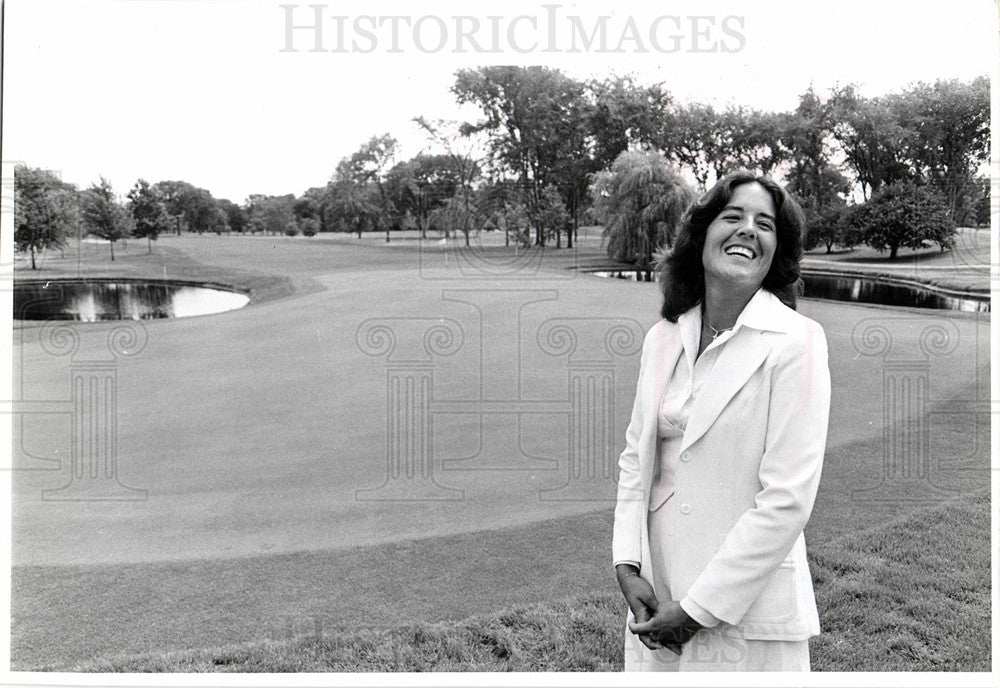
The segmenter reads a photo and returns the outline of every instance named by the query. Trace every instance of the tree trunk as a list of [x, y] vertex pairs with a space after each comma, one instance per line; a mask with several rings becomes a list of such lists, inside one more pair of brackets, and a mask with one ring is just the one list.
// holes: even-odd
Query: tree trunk
[[148, 246], [148, 251], [151, 255], [152, 252], [151, 236], [147, 236]]
[[109, 244], [111, 256], [111, 261], [115, 260], [114, 256], [113, 245], [114, 241], [109, 241]]
[[31, 265], [33, 270], [37, 269], [35, 257], [35, 248], [33, 244], [30, 246], [31, 260]]
[[892, 245], [890, 248], [890, 254], [889, 259], [891, 260], [895, 260], [897, 256], [898, 249], [898, 245]]

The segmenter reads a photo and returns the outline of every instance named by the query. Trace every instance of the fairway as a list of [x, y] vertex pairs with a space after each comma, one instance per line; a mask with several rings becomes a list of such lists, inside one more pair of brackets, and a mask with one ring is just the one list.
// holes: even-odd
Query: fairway
[[[162, 238], [151, 255], [136, 241], [111, 264], [93, 252], [78, 264], [70, 251], [38, 272], [41, 277], [83, 273], [213, 280], [251, 288], [251, 305], [229, 313], [135, 324], [146, 340], [142, 350], [113, 360], [117, 383], [117, 466], [120, 483], [147, 492], [137, 501], [57, 502], [41, 496], [67, 483], [71, 417], [65, 413], [21, 415], [14, 439], [13, 563], [15, 570], [13, 653], [15, 665], [28, 667], [143, 650], [170, 650], [265, 638], [284, 615], [316, 610], [359, 620], [370, 598], [383, 610], [385, 589], [338, 589], [370, 561], [409, 561], [412, 573], [434, 572], [434, 563], [503, 569], [506, 560], [524, 566], [464, 588], [462, 579], [417, 581], [398, 571], [400, 590], [421, 590], [398, 604], [407, 619], [436, 621], [587, 590], [573, 588], [613, 583], [607, 546], [615, 481], [579, 457], [617, 457], [631, 406], [642, 334], [656, 319], [660, 304], [656, 286], [598, 278], [570, 268], [601, 262], [599, 239], [586, 236], [579, 249], [514, 252], [501, 246], [465, 252], [437, 242], [342, 238], [187, 236]], [[989, 315], [902, 310], [803, 300], [798, 310], [823, 325], [829, 342], [833, 394], [826, 468], [809, 534], [816, 540], [989, 486]], [[71, 365], [109, 357], [106, 341], [114, 323], [73, 324], [81, 344], [73, 356], [55, 356], [38, 324], [15, 327], [15, 384], [21, 401], [68, 399]], [[432, 381], [430, 435], [386, 425], [394, 410], [390, 385], [416, 370]], [[927, 445], [914, 451], [929, 461], [888, 493], [876, 491], [885, 480], [885, 428], [927, 427]], [[585, 373], [610, 385], [603, 397], [610, 424], [581, 442], [572, 430], [571, 383]], [[406, 481], [392, 474], [391, 450], [427, 457], [434, 479]], [[921, 379], [920, 401], [904, 406], [886, 396], [886, 380]], [[541, 561], [554, 578], [546, 585], [532, 579], [531, 561]], [[109, 629], [141, 610], [146, 621]], [[900, 466], [924, 460], [912, 454], [890, 457]], [[280, 588], [285, 607], [263, 599]], [[387, 349], [379, 336], [388, 329], [396, 343]], [[244, 624], [218, 623], [239, 616], [249, 610]], [[400, 437], [420, 447], [391, 448]]]

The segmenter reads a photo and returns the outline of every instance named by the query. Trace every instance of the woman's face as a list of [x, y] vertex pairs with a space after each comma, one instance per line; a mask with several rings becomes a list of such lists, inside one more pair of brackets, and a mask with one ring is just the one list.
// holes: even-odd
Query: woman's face
[[717, 280], [755, 291], [759, 288], [770, 268], [777, 246], [776, 209], [770, 193], [757, 182], [743, 184], [735, 188], [731, 199], [708, 227], [702, 257], [706, 280]]

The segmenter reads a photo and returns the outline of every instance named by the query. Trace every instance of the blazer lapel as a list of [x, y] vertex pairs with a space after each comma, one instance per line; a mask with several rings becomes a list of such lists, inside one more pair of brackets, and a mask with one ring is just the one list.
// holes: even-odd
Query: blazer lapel
[[683, 352], [683, 345], [678, 324], [664, 321], [665, 325], [653, 351], [652, 359], [648, 361], [648, 378], [645, 384], [646, 392], [644, 396], [644, 417], [649, 420], [643, 425], [643, 434], [640, 438], [640, 457], [649, 457], [641, 466], [641, 481], [647, 488], [651, 483], [656, 461], [657, 416], [665, 387], [673, 374], [674, 368]]
[[763, 332], [750, 328], [741, 328], [722, 348], [718, 359], [693, 404], [686, 429], [681, 444], [680, 451], [684, 450], [700, 438], [715, 421], [728, 403], [744, 385], [752, 374], [763, 362], [771, 349], [771, 344]]
[[683, 346], [679, 325], [668, 322], [656, 349], [654, 360], [650, 362], [652, 366], [651, 382], [652, 386], [652, 394], [647, 397], [648, 408], [647, 406], [648, 417], [652, 418], [658, 413], [660, 401], [666, 386], [683, 351]]

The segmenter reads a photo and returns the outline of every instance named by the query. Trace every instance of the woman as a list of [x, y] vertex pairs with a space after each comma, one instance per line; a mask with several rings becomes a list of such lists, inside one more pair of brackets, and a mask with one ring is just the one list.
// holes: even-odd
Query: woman
[[657, 266], [664, 295], [662, 318], [646, 334], [633, 412], [621, 458], [613, 544], [616, 573], [629, 608], [625, 670], [809, 670], [808, 638], [820, 630], [803, 535], [819, 483], [828, 425], [830, 390], [826, 340], [821, 326], [794, 311], [803, 228], [802, 212], [782, 188], [769, 179], [739, 171], [724, 178], [685, 212], [673, 248]]

